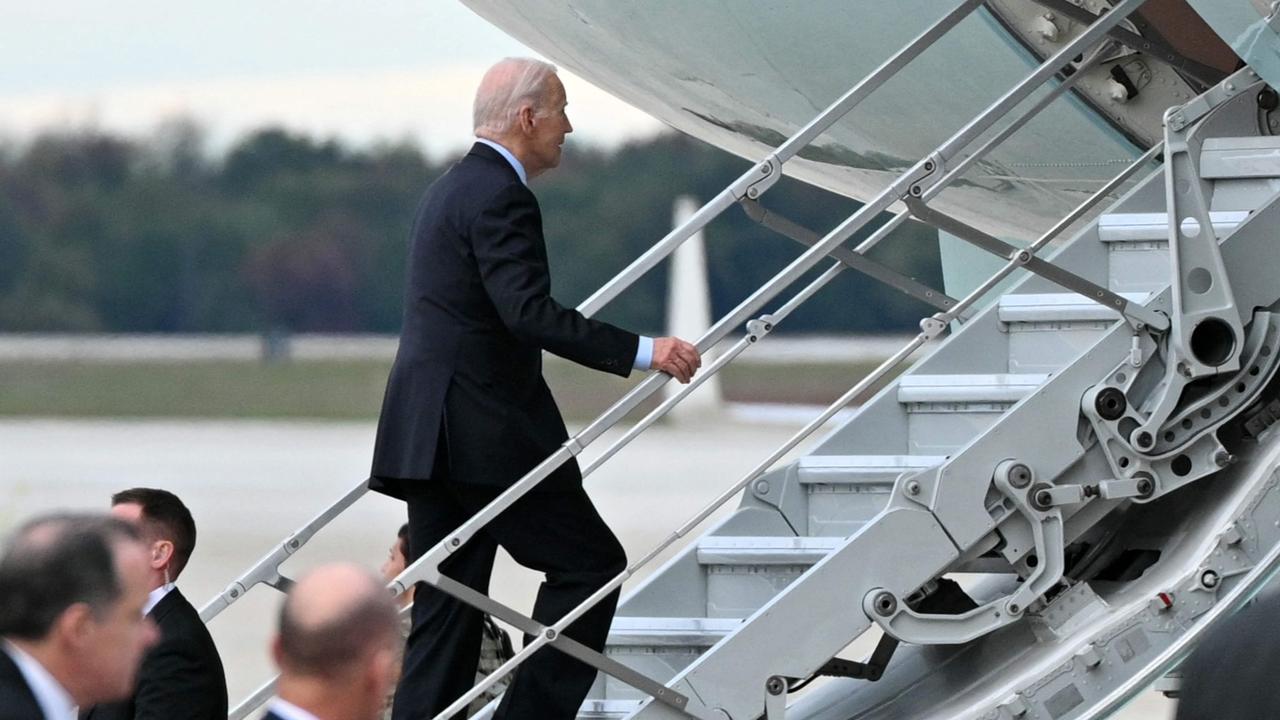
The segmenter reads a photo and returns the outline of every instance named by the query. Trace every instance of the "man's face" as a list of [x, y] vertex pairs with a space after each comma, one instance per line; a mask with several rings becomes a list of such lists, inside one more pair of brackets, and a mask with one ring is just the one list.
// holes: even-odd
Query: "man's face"
[[401, 542], [398, 538], [392, 544], [388, 550], [388, 556], [380, 568], [383, 579], [389, 582], [395, 579], [401, 573], [405, 570], [407, 563], [405, 556], [401, 551]]
[[150, 537], [149, 529], [144, 521], [144, 511], [142, 506], [136, 503], [122, 503], [111, 506], [110, 514], [116, 518], [133, 525], [143, 536], [148, 548], [149, 555], [148, 560], [150, 572], [148, 581], [150, 589], [154, 589], [172, 580], [167, 576], [167, 566], [172, 553], [173, 543], [166, 540], [154, 539]]
[[75, 699], [82, 705], [125, 698], [132, 693], [138, 668], [147, 649], [159, 640], [159, 632], [153, 621], [142, 614], [150, 592], [148, 558], [144, 545], [133, 541], [120, 541], [115, 544], [115, 557], [122, 593], [117, 602], [87, 620], [78, 640], [79, 673], [86, 681], [85, 694], [91, 697]]
[[534, 177], [549, 169], [558, 166], [565, 137], [573, 128], [566, 114], [567, 100], [564, 86], [557, 76], [550, 75], [546, 95], [540, 107], [535, 111], [532, 127], [526, 134], [530, 157], [526, 169], [529, 176]]

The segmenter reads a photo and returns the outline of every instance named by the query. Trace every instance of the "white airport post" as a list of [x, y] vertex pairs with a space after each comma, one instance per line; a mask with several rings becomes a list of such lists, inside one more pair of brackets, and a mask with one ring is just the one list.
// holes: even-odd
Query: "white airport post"
[[[688, 339], [702, 337], [711, 326], [711, 305], [703, 230], [699, 230], [673, 253], [669, 280], [666, 325], [666, 335]], [[723, 409], [720, 379], [717, 375], [707, 379], [702, 386], [668, 414], [668, 420], [676, 423], [703, 420], [720, 415]], [[700, 206], [693, 197], [686, 195], [677, 198], [674, 204], [673, 215], [674, 227], [680, 227], [690, 219]], [[669, 398], [679, 391], [679, 385], [668, 384], [663, 388], [664, 396]], [[711, 355], [709, 351], [704, 359], [704, 367], [711, 361]]]

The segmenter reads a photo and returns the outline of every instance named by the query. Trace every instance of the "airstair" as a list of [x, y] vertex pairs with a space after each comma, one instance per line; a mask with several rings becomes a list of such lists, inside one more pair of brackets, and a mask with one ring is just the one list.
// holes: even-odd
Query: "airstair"
[[[440, 575], [438, 564], [513, 500], [593, 443], [669, 379], [653, 374], [397, 579], [393, 590], [426, 581], [535, 637], [515, 658], [436, 718], [447, 718], [547, 644], [602, 670], [579, 717], [726, 720], [933, 718], [1104, 718], [1173, 669], [1203, 631], [1256, 595], [1280, 566], [1280, 445], [1271, 426], [1280, 418], [1280, 388], [1274, 376], [1280, 352], [1280, 242], [1280, 138], [1260, 133], [1259, 101], [1272, 91], [1247, 67], [1168, 114], [1164, 140], [1028, 246], [1011, 244], [931, 210], [928, 203], [993, 148], [1057, 99], [1104, 53], [1093, 52], [1143, 0], [1117, 1], [1026, 78], [839, 226], [821, 237], [764, 210], [760, 201], [790, 158], [982, 4], [965, 0], [585, 302], [582, 311], [593, 314], [718, 214], [741, 203], [752, 217], [810, 248], [698, 339], [699, 349], [722, 348], [696, 380], [638, 421], [582, 469], [589, 475], [705, 380], [765, 338], [811, 295], [847, 268], [867, 273], [937, 307], [920, 334], [574, 612], [548, 627]], [[1002, 259], [999, 271], [962, 298], [951, 298], [874, 263], [864, 253], [910, 216], [925, 221]], [[683, 549], [622, 600], [604, 654], [581, 647], [560, 631], [735, 498], [738, 509]], [[271, 552], [203, 610], [206, 621], [258, 584], [288, 588], [278, 565], [367, 490], [362, 483]], [[861, 403], [854, 415], [793, 463], [776, 464], [850, 403]], [[880, 212], [897, 209], [895, 218], [851, 250], [842, 245]], [[766, 314], [760, 311], [824, 259], [829, 269]], [[871, 390], [926, 344], [931, 351], [881, 391]], [[269, 683], [231, 713], [243, 718], [272, 694]]]

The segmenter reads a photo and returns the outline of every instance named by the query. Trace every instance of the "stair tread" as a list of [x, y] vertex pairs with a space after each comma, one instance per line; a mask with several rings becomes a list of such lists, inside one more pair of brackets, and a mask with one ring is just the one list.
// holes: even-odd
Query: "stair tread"
[[845, 537], [751, 536], [712, 536], [703, 538], [697, 542], [697, 555], [699, 563], [705, 565], [812, 565], [846, 541]]
[[[1013, 294], [1000, 297], [998, 311], [1000, 321], [1008, 323], [1105, 321], [1119, 319], [1118, 311], [1075, 293], [1043, 293], [1039, 294]], [[1127, 300], [1140, 303], [1146, 300], [1149, 294], [1141, 292], [1118, 293]]]
[[914, 374], [900, 378], [898, 388], [898, 401], [904, 403], [947, 402], [1016, 402], [1032, 392], [1046, 381], [1049, 376], [1044, 373], [994, 373], [990, 374]]
[[[1097, 228], [1099, 238], [1103, 243], [1154, 241], [1168, 241], [1168, 213], [1161, 213], [1114, 213], [1104, 214], [1099, 218]], [[1220, 237], [1229, 232], [1248, 217], [1249, 211], [1212, 211], [1210, 217], [1214, 231]]]
[[798, 482], [803, 485], [891, 484], [900, 474], [938, 466], [946, 460], [948, 456], [938, 455], [812, 455], [799, 458], [796, 465]]
[[652, 646], [656, 645], [677, 646], [696, 646], [709, 647], [739, 626], [743, 620], [736, 618], [710, 618], [704, 617], [688, 618], [615, 616], [608, 639], [608, 646]]
[[622, 718], [637, 709], [642, 701], [638, 700], [586, 699], [579, 710], [579, 718], [592, 720], [608, 718]]
[[1201, 147], [1200, 162], [1200, 174], [1203, 179], [1262, 178], [1280, 176], [1280, 139], [1274, 136], [1251, 136], [1247, 137], [1222, 137], [1206, 139]]

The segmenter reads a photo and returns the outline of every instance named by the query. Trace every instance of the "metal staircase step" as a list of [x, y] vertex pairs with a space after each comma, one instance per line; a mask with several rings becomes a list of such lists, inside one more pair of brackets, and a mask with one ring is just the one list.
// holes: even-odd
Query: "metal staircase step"
[[582, 705], [578, 714], [578, 720], [621, 720], [629, 715], [639, 707], [640, 699], [624, 700], [612, 700], [588, 699]]
[[[1076, 293], [1041, 293], [1037, 294], [1013, 294], [1002, 296], [999, 300], [998, 314], [1001, 322], [1017, 325], [1044, 323], [1087, 322], [1096, 321], [1115, 321], [1121, 316], [1118, 311]], [[1127, 300], [1140, 302], [1146, 299], [1147, 293], [1123, 293]]]
[[[1161, 213], [1116, 213], [1104, 214], [1099, 218], [1097, 229], [1099, 239], [1108, 246], [1109, 256], [1108, 285], [1111, 290], [1122, 293], [1147, 293], [1164, 289], [1170, 282], [1170, 267], [1168, 241], [1168, 214]], [[1220, 238], [1228, 234], [1249, 215], [1247, 211], [1217, 211], [1209, 213], [1215, 234]]]
[[1207, 138], [1202, 144], [1200, 157], [1200, 177], [1209, 180], [1280, 177], [1280, 139], [1275, 136], [1252, 136], [1248, 137], [1227, 137]]
[[[1111, 213], [1100, 216], [1098, 223], [1098, 236], [1103, 243], [1168, 242], [1168, 213], [1160, 213]], [[1248, 217], [1248, 211], [1217, 211], [1209, 213], [1215, 234], [1220, 238], [1227, 234]]]
[[808, 566], [814, 564], [842, 542], [842, 537], [803, 537], [791, 536], [761, 537], [709, 536], [700, 540], [697, 545], [697, 558], [702, 565], [715, 567], [726, 566]]
[[1003, 412], [1044, 383], [1048, 376], [1042, 373], [997, 373], [993, 374], [918, 374], [903, 376], [899, 381], [897, 397], [908, 413], [908, 450], [913, 454], [927, 455], [946, 454], [964, 445], [998, 419]]
[[614, 618], [609, 635], [608, 644], [610, 648], [621, 647], [694, 647], [703, 648], [710, 647], [739, 624], [742, 619], [707, 618], [645, 617], [619, 616]]
[[1007, 403], [1015, 403], [1044, 383], [1048, 375], [1043, 373], [993, 373], [989, 374], [919, 374], [903, 376], [898, 387], [898, 401], [908, 405], [911, 410], [926, 412], [930, 411], [929, 405], [984, 405]]
[[817, 536], [846, 537], [857, 531], [884, 508], [897, 478], [905, 473], [913, 473], [942, 464], [947, 457], [942, 455], [812, 455], [799, 458], [796, 464], [796, 479], [806, 490], [808, 533]]
[[[1021, 373], [1055, 371], [1090, 347], [1120, 316], [1117, 311], [1075, 293], [1045, 293], [1041, 294], [1011, 294], [999, 298], [998, 317], [1009, 334], [1009, 371]], [[1120, 293], [1129, 301], [1144, 302], [1148, 293]]]
[[[695, 618], [618, 616], [614, 618], [605, 652], [614, 659], [656, 680], [664, 682], [686, 667], [717, 642], [741, 624], [741, 618]], [[614, 678], [601, 675], [591, 693], [592, 700], [617, 701], [636, 701], [644, 698], [642, 693]]]
[[707, 616], [715, 618], [740, 618], [749, 616], [844, 541], [844, 537], [806, 537], [786, 536], [754, 537], [710, 536], [700, 540], [697, 545], [697, 560], [707, 571]]

